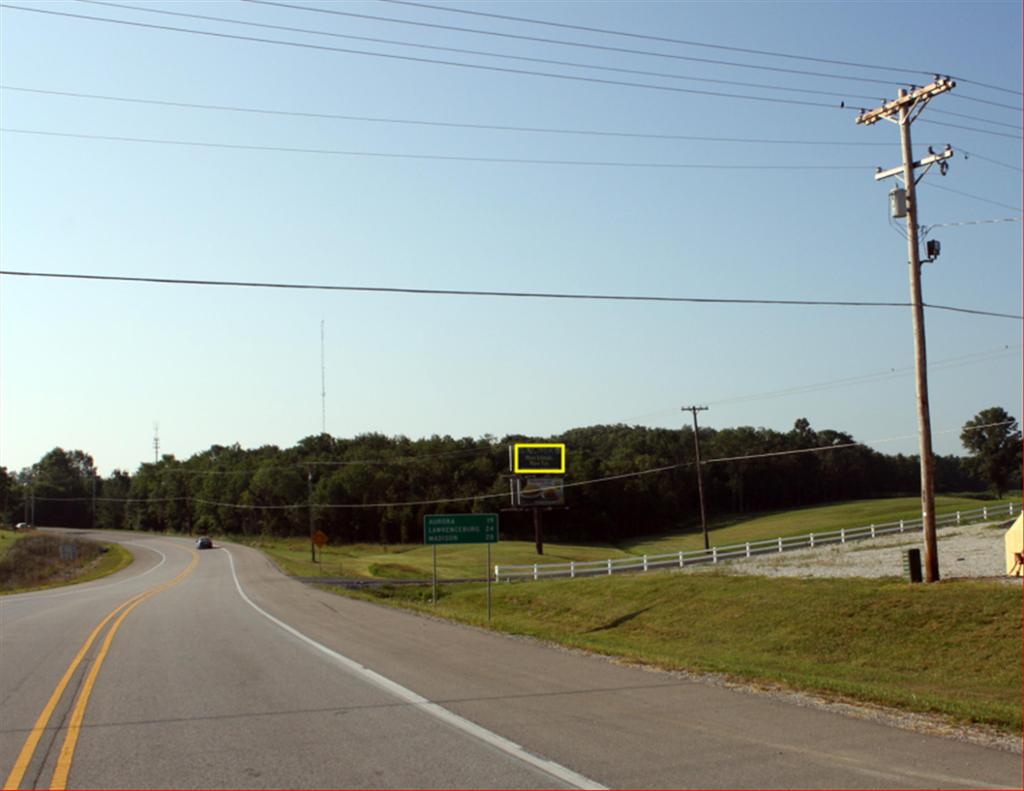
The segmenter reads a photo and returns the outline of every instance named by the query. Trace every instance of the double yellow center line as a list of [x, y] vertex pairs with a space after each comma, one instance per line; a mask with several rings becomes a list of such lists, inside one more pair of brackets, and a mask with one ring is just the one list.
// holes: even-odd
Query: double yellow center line
[[98, 675], [108, 653], [113, 639], [126, 617], [144, 601], [178, 584], [191, 574], [198, 562], [198, 554], [189, 548], [193, 558], [188, 566], [177, 576], [125, 601], [108, 614], [94, 629], [87, 638], [61, 678], [27, 738], [3, 786], [4, 791], [14, 791], [19, 788], [39, 743], [53, 714], [78, 668], [105, 627], [113, 620], [113, 625], [107, 633], [79, 693], [71, 714], [66, 734], [49, 787], [63, 791], [66, 787], [86, 708]]

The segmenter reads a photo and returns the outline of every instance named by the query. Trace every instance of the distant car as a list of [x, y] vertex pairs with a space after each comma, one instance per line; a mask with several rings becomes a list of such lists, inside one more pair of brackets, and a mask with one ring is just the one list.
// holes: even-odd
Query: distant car
[[208, 537], [203, 537], [197, 538], [196, 544], [196, 548], [201, 550], [204, 549], [209, 549], [213, 548], [213, 544], [212, 540]]
[[30, 529], [31, 525], [26, 522], [21, 522], [16, 524], [15, 530], [25, 530]]

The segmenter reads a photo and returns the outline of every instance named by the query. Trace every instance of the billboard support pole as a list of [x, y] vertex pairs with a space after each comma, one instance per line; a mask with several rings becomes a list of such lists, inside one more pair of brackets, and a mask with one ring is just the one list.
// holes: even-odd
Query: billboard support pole
[[435, 544], [432, 548], [433, 563], [432, 564], [432, 605], [436, 605], [437, 593], [437, 547]]
[[532, 510], [533, 512], [533, 516], [535, 539], [535, 547], [538, 555], [543, 555], [543, 536], [541, 523], [540, 510], [536, 505]]
[[491, 562], [491, 544], [487, 543], [487, 567], [486, 571], [487, 583], [487, 614], [488, 622], [491, 622], [492, 610], [491, 587], [491, 571], [492, 567]]

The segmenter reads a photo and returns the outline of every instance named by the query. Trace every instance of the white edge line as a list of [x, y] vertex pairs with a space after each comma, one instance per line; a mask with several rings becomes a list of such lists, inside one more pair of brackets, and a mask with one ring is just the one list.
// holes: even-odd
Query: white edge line
[[235, 570], [232, 553], [224, 547], [220, 547], [228, 556], [232, 574], [236, 587], [243, 600], [259, 613], [285, 631], [336, 661], [348, 670], [398, 698], [501, 751], [530, 765], [576, 788], [605, 791], [606, 787], [557, 763], [532, 754], [520, 745], [452, 712], [397, 683], [314, 640], [260, 608], [246, 594], [242, 588]]
[[135, 542], [117, 542], [122, 544], [140, 547], [157, 553], [161, 558], [160, 562], [140, 574], [112, 583], [87, 588], [74, 586], [72, 590], [56, 592], [44, 591], [28, 592], [20, 594], [13, 594], [6, 596], [0, 596], [0, 602], [12, 602], [19, 603], [25, 601], [35, 601], [72, 595], [81, 595], [122, 585], [126, 583], [136, 581], [160, 568], [167, 560], [167, 556], [158, 549]]

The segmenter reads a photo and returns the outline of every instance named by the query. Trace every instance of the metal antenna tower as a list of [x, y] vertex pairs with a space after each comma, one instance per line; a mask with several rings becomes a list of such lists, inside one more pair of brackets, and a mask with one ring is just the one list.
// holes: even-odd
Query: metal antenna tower
[[160, 445], [159, 436], [159, 422], [154, 421], [153, 425], [154, 435], [153, 441], [154, 455], [154, 463], [158, 463], [159, 459], [159, 449]]

